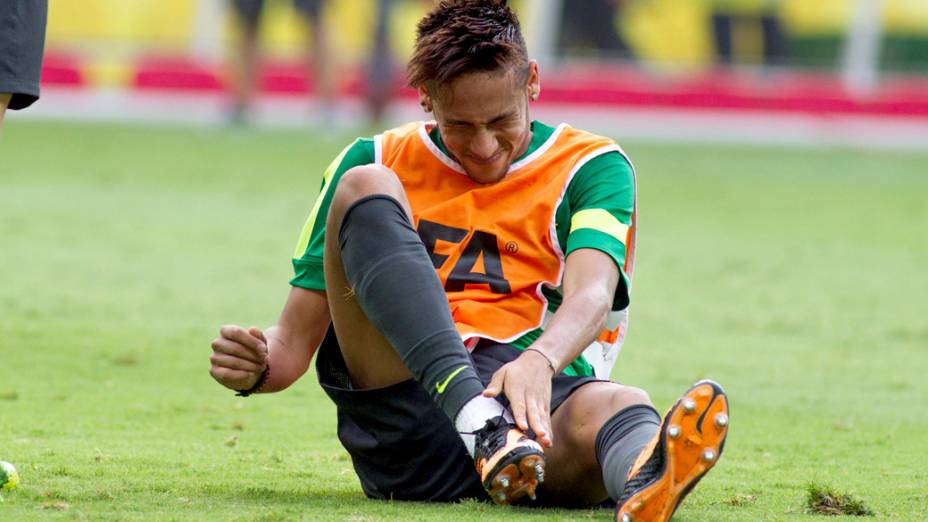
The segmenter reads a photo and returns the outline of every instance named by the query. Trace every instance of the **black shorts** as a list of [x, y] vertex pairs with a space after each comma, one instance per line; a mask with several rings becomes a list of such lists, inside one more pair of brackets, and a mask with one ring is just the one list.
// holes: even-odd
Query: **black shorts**
[[[338, 438], [350, 456], [364, 492], [369, 498], [428, 501], [454, 501], [466, 498], [489, 500], [481, 484], [473, 461], [449, 419], [433, 402], [427, 392], [413, 379], [382, 389], [351, 389], [347, 371], [334, 331], [330, 328], [317, 354], [316, 367], [320, 384], [337, 407]], [[471, 354], [479, 376], [486, 386], [495, 370], [523, 353], [517, 347], [482, 341]], [[551, 412], [555, 411], [573, 391], [585, 384], [600, 380], [593, 377], [577, 377], [560, 374], [553, 379], [552, 387]]]
[[4, 0], [0, 12], [0, 94], [12, 94], [8, 107], [14, 110], [27, 107], [39, 98], [41, 71], [44, 49], [47, 15], [47, 0]]
[[[264, 4], [264, 0], [232, 0], [232, 5], [245, 24], [251, 26], [255, 26], [259, 23]], [[324, 0], [293, 0], [294, 8], [304, 15], [314, 20], [319, 18]]]

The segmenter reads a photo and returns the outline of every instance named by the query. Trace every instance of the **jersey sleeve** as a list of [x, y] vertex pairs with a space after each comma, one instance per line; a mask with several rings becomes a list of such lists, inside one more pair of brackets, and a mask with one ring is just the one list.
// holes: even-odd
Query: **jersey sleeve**
[[621, 276], [613, 305], [613, 310], [621, 310], [628, 306], [630, 282], [626, 270], [629, 230], [632, 225], [632, 215], [635, 209], [635, 177], [633, 168], [625, 156], [618, 152], [609, 152], [593, 159], [581, 167], [568, 186], [566, 198], [569, 206], [569, 227], [566, 239], [565, 257], [577, 249], [590, 248], [603, 252], [612, 258], [620, 272]]
[[303, 228], [293, 255], [294, 276], [290, 281], [290, 285], [313, 290], [325, 290], [325, 283], [323, 267], [323, 253], [327, 214], [335, 188], [342, 175], [348, 170], [356, 166], [371, 164], [375, 161], [374, 140], [361, 137], [344, 149], [330, 164], [323, 175], [322, 188]]

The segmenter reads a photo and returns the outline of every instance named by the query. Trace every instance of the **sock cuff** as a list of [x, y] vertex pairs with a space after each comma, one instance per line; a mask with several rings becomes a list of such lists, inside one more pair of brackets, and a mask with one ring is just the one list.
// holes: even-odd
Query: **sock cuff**
[[635, 404], [621, 410], [604, 423], [597, 434], [595, 442], [595, 453], [598, 463], [602, 466], [602, 458], [613, 442], [621, 439], [628, 433], [643, 424], [653, 424], [660, 425], [661, 418], [655, 407], [644, 404]]
[[354, 201], [346, 210], [341, 222], [338, 237], [341, 242], [347, 225], [354, 211], [364, 204], [377, 200], [382, 200], [386, 202], [392, 203], [399, 212], [404, 222], [411, 225], [403, 205], [395, 198], [386, 194], [371, 194]]
[[446, 412], [453, 421], [469, 401], [479, 396], [481, 396], [485, 388], [475, 372], [471, 375], [461, 376], [450, 383], [444, 393], [439, 395], [435, 393], [433, 389], [426, 390], [434, 397], [439, 408]]

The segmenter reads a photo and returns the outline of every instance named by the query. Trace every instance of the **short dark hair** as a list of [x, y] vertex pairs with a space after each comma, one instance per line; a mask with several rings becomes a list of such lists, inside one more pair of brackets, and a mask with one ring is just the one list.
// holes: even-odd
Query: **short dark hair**
[[442, 0], [438, 6], [419, 22], [414, 52], [407, 66], [409, 84], [416, 89], [421, 86], [434, 87], [444, 85], [465, 74], [473, 72], [508, 70], [518, 66], [524, 74], [528, 74], [528, 60], [526, 47], [518, 19], [505, 0]]

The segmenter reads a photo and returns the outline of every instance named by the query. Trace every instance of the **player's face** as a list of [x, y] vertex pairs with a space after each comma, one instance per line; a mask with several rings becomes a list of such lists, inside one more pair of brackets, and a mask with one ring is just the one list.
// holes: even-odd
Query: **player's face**
[[530, 121], [528, 111], [529, 94], [538, 90], [538, 78], [537, 63], [531, 62], [527, 82], [524, 73], [511, 69], [505, 72], [480, 72], [465, 75], [444, 86], [429, 99], [427, 93], [421, 92], [430, 104], [443, 141], [448, 150], [474, 181], [485, 184], [498, 182], [505, 177], [512, 162], [526, 150], [531, 139]]

